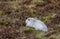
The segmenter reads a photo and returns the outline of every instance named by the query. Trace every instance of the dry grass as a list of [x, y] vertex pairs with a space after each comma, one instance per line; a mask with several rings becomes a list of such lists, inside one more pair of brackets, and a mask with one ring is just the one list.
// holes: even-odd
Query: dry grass
[[[60, 1], [58, 0], [0, 0], [0, 39], [60, 39]], [[28, 18], [29, 17], [36, 17], [43, 21], [44, 23], [45, 21], [45, 23], [48, 27], [49, 29], [50, 30], [46, 33], [39, 31], [35, 30], [34, 28], [26, 27], [25, 21], [27, 17]]]

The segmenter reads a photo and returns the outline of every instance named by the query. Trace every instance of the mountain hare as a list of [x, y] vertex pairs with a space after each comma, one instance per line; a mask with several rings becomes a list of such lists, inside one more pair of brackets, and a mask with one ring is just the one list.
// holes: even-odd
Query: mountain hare
[[47, 26], [41, 21], [36, 18], [30, 18], [32, 17], [28, 18], [27, 18], [25, 22], [26, 22], [26, 26], [32, 27], [36, 29], [37, 30], [38, 30], [42, 31], [47, 32], [48, 30]]

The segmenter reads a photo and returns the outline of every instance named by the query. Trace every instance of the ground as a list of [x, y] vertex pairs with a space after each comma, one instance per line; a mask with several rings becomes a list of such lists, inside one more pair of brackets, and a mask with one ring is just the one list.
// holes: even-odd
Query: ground
[[[0, 0], [0, 39], [60, 39], [60, 0]], [[42, 21], [46, 24], [49, 30], [48, 32], [44, 32], [37, 30], [33, 29], [35, 28], [30, 27], [26, 27], [26, 25], [25, 20], [29, 17], [36, 17]]]

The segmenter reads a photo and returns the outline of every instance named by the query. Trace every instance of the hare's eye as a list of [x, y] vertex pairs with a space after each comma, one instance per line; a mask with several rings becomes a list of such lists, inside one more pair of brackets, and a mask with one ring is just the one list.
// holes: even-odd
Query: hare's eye
[[30, 19], [27, 20], [30, 21]]

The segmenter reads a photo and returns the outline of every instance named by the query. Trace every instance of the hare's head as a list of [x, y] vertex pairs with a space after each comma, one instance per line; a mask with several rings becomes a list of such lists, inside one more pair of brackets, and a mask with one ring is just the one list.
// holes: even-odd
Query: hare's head
[[33, 25], [36, 20], [35, 18], [30, 18], [32, 17], [26, 19], [26, 25], [29, 26], [33, 26]]

